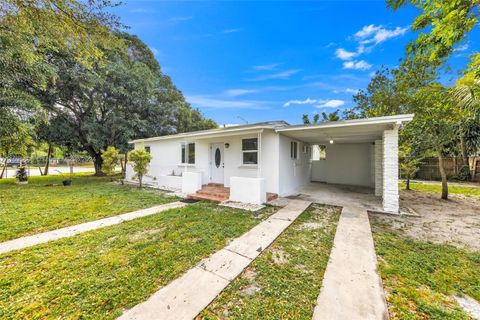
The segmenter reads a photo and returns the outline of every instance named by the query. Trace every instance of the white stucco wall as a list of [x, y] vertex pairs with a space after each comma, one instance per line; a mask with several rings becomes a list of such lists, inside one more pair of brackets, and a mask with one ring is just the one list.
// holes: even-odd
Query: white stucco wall
[[312, 181], [317, 181], [331, 183], [352, 185], [373, 187], [372, 170], [372, 148], [370, 143], [355, 143], [353, 144], [330, 144], [326, 145], [326, 160], [312, 161]]
[[235, 201], [260, 205], [266, 202], [265, 178], [256, 178], [234, 177], [230, 177], [230, 200]]
[[[258, 133], [254, 133], [223, 137], [203, 139], [185, 138], [162, 140], [146, 143], [137, 143], [134, 148], [143, 148], [149, 145], [152, 158], [149, 168], [148, 176], [159, 178], [159, 177], [172, 174], [179, 175], [185, 172], [200, 172], [202, 175], [202, 183], [206, 184], [210, 182], [210, 144], [215, 143], [229, 144], [229, 148], [224, 148], [224, 185], [230, 187], [230, 177], [236, 176], [240, 177], [259, 178], [265, 178], [265, 187], [268, 192], [278, 193], [278, 159], [276, 156], [278, 148], [278, 135], [272, 130], [264, 130], [261, 134], [261, 157], [259, 154], [259, 160], [262, 164], [259, 169], [258, 166], [244, 166], [242, 163], [242, 139], [249, 138], [258, 138]], [[181, 165], [181, 144], [185, 142], [191, 142], [195, 143], [195, 165]]]
[[[279, 190], [278, 194], [281, 196], [285, 196], [293, 194], [301, 186], [310, 182], [311, 164], [311, 147], [309, 153], [303, 153], [303, 143], [285, 136], [279, 134]], [[291, 159], [290, 147], [292, 141], [297, 141], [299, 145], [298, 155], [298, 159], [296, 160]]]

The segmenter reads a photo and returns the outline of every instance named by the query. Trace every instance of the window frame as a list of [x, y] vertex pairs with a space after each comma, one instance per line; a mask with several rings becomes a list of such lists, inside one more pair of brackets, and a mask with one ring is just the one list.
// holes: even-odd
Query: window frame
[[[241, 160], [242, 166], [249, 166], [253, 167], [258, 166], [258, 155], [259, 151], [258, 144], [258, 137], [253, 137], [249, 138], [242, 138], [241, 141]], [[256, 140], [256, 149], [244, 149], [244, 140]], [[247, 153], [256, 154], [256, 162], [254, 163], [245, 163], [244, 155]]]
[[291, 141], [290, 148], [290, 152], [291, 160], [298, 160], [299, 157], [298, 152], [298, 145], [299, 145], [297, 141]]
[[[196, 149], [195, 142], [182, 142], [180, 148], [180, 161], [181, 165], [195, 165], [196, 161]], [[190, 146], [193, 146], [193, 162], [190, 162], [190, 158], [191, 156], [190, 151]]]

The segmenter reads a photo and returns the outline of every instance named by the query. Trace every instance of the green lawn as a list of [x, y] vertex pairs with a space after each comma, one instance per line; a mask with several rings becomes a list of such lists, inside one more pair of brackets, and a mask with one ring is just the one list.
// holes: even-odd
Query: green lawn
[[169, 210], [158, 214], [134, 220], [110, 227], [93, 231], [0, 256], [0, 319], [113, 319], [120, 315], [125, 308], [130, 308], [148, 298], [151, 294], [195, 265], [203, 258], [225, 246], [229, 240], [245, 232], [275, 211], [274, 207], [267, 207], [258, 218], [254, 218], [250, 212], [200, 202], [183, 208]]
[[30, 177], [28, 185], [17, 185], [14, 179], [0, 179], [0, 242], [24, 236], [119, 214], [176, 200], [172, 197], [167, 197], [159, 191], [141, 190], [135, 187], [117, 185], [110, 182], [111, 178], [103, 177], [95, 177], [90, 174], [78, 174], [73, 177], [72, 185], [67, 187], [61, 186], [62, 176]]
[[197, 319], [311, 319], [317, 298], [319, 294], [324, 274], [331, 249], [340, 212], [338, 208], [313, 205], [264, 252], [253, 262], [241, 276], [232, 282], [226, 290], [219, 295], [208, 308], [199, 315]]
[[[449, 184], [448, 189], [449, 193], [454, 194], [471, 195], [480, 196], [480, 187], [464, 186], [453, 185]], [[441, 184], [427, 183], [415, 183], [411, 182], [409, 187], [413, 190], [441, 193]], [[405, 190], [405, 183], [400, 183], [400, 188]]]
[[469, 252], [449, 245], [435, 244], [415, 240], [401, 235], [399, 231], [393, 231], [388, 225], [371, 216], [375, 244], [379, 265], [379, 269], [387, 295], [391, 319], [470, 319], [450, 296], [457, 294], [466, 294], [480, 302], [480, 252]]

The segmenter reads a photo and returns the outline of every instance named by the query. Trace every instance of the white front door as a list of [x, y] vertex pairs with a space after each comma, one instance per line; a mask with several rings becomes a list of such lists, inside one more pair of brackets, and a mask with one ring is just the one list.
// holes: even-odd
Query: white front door
[[224, 184], [224, 147], [223, 143], [210, 144], [210, 179], [212, 183], [219, 183]]

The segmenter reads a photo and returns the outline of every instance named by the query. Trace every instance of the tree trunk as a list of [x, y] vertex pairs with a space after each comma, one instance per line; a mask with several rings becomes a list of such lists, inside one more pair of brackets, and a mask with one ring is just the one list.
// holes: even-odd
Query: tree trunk
[[470, 168], [468, 160], [468, 154], [466, 148], [465, 140], [463, 134], [462, 134], [460, 138], [460, 142], [462, 161], [461, 172], [465, 171], [466, 169], [467, 173], [467, 177], [466, 175], [467, 181], [470, 177], [471, 178], [470, 172]]
[[439, 150], [441, 149], [437, 149], [437, 153], [439, 164], [439, 168], [442, 181], [442, 188], [441, 199], [447, 200], [448, 198], [448, 186], [446, 172], [444, 166], [443, 156], [441, 151]]
[[47, 160], [46, 162], [44, 171], [42, 175], [48, 175], [49, 169], [49, 163], [52, 152], [52, 146], [50, 142], [48, 144]]
[[124, 155], [124, 159], [122, 167], [122, 173], [124, 180], [126, 177], [126, 167], [128, 160], [128, 153], [127, 151]]
[[141, 190], [142, 186], [143, 175], [140, 175], [139, 173], [138, 177], [139, 181], [139, 187]]
[[5, 163], [4, 163], [2, 171], [0, 175], [0, 179], [2, 179], [5, 172], [6, 172], [8, 161], [8, 156], [5, 160]]
[[411, 190], [410, 187], [410, 175], [407, 175], [406, 184], [406, 190]]
[[102, 171], [103, 160], [101, 156], [101, 154], [95, 154], [94, 158], [92, 159], [94, 160], [95, 176], [103, 176], [104, 174]]

